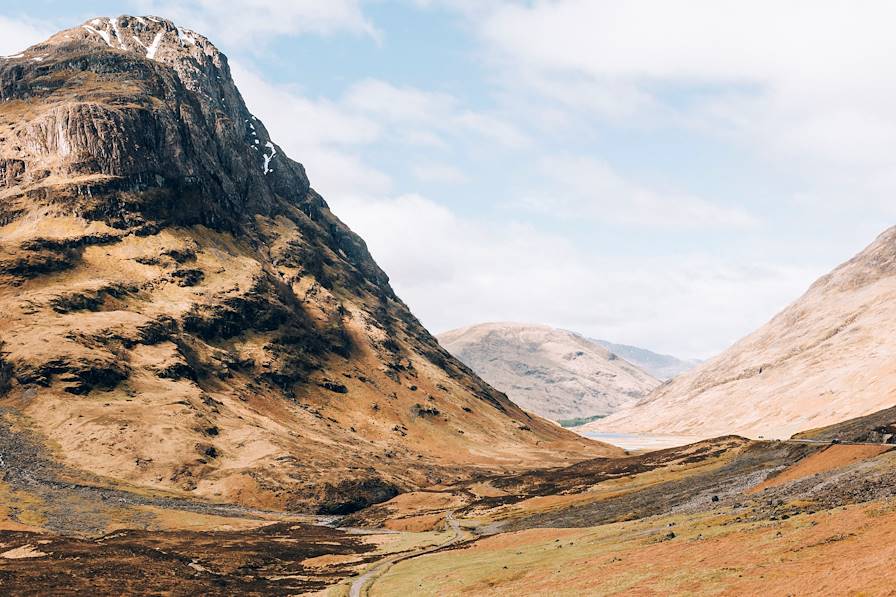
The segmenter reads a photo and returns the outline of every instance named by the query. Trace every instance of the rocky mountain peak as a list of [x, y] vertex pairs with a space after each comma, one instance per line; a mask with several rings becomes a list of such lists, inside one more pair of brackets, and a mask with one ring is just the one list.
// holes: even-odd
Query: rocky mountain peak
[[[86, 36], [99, 44], [115, 49], [130, 52], [175, 67], [181, 63], [191, 59], [201, 63], [208, 59], [219, 69], [226, 69], [226, 59], [213, 43], [202, 35], [191, 30], [180, 27], [170, 20], [154, 16], [133, 16], [124, 15], [117, 17], [97, 17], [84, 22], [80, 28], [87, 32]], [[63, 37], [69, 37], [79, 32], [77, 28], [59, 34]]]
[[200, 33], [177, 26], [173, 21], [153, 16], [136, 17], [124, 15], [119, 17], [99, 17], [88, 20], [78, 28], [71, 29], [56, 36], [66, 41], [81, 39], [85, 42], [95, 44], [100, 51], [118, 51], [174, 68], [181, 83], [211, 108], [226, 114], [245, 132], [251, 131], [256, 122], [248, 112], [232, 79], [226, 56], [211, 42]]
[[[72, 204], [88, 211], [118, 212], [119, 223], [146, 220], [150, 212], [184, 223], [200, 222], [218, 228], [231, 228], [255, 214], [272, 215], [282, 210], [283, 202], [302, 206], [309, 215], [327, 206], [311, 189], [302, 166], [288, 158], [271, 137], [262, 122], [249, 112], [231, 76], [226, 56], [203, 36], [161, 18], [123, 16], [115, 18], [94, 18], [0, 62], [0, 99], [7, 107], [8, 121], [0, 121], [0, 152], [6, 160], [0, 165], [0, 180], [9, 188], [33, 193], [57, 178], [78, 178], [77, 185], [69, 190], [75, 197], [115, 196], [115, 207], [72, 199]], [[124, 200], [120, 193], [143, 194], [143, 201]], [[147, 189], [157, 189], [148, 202]]]

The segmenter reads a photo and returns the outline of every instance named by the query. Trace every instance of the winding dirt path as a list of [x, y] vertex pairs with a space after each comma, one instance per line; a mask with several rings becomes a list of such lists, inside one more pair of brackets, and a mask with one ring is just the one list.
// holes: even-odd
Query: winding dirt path
[[369, 588], [375, 580], [383, 574], [394, 564], [434, 552], [457, 542], [461, 539], [461, 531], [452, 511], [446, 514], [446, 520], [453, 535], [444, 542], [409, 553], [388, 557], [376, 563], [366, 572], [357, 578], [352, 584], [349, 591], [349, 597], [360, 597], [368, 595]]

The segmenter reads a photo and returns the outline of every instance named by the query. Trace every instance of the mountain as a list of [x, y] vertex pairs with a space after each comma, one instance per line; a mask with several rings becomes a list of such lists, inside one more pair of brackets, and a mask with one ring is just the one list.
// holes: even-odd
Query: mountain
[[397, 297], [361, 239], [333, 215], [298, 163], [288, 158], [261, 121], [250, 113], [232, 80], [226, 57], [207, 38], [158, 17], [96, 18], [0, 62], [0, 418], [10, 432], [35, 437], [73, 477], [96, 484], [141, 488], [252, 506], [337, 512], [354, 509], [404, 490], [468, 476], [481, 469], [517, 469], [621, 453], [618, 449], [587, 441], [523, 411], [443, 350]]
[[649, 350], [629, 345], [613, 343], [605, 340], [594, 339], [589, 340], [606, 348], [613, 353], [631, 363], [661, 381], [666, 381], [699, 365], [701, 361], [695, 359], [683, 360], [670, 355], [653, 352]]
[[606, 415], [641, 398], [660, 383], [657, 379], [606, 349], [574, 333], [545, 326], [513, 323], [485, 323], [447, 332], [438, 336], [439, 342], [452, 354], [467, 365], [490, 384], [503, 391], [517, 404], [527, 410], [551, 419], [559, 420]]
[[771, 321], [712, 360], [662, 386], [641, 402], [589, 427], [598, 431], [686, 434], [709, 437], [724, 433], [781, 438], [805, 429], [822, 427], [885, 409], [896, 404], [896, 344], [892, 331], [896, 326], [896, 228], [890, 228], [856, 256], [815, 282], [803, 296], [774, 317]]

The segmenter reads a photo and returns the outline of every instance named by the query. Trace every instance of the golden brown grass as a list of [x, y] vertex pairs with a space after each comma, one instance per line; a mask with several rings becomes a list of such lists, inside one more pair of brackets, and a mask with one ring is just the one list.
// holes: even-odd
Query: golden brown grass
[[373, 585], [371, 595], [658, 595], [681, 594], [704, 595], [779, 595], [890, 594], [892, 562], [896, 555], [896, 514], [890, 504], [852, 507], [774, 522], [746, 523], [703, 515], [662, 517], [585, 529], [535, 529], [481, 540], [469, 548], [426, 556], [398, 564]]

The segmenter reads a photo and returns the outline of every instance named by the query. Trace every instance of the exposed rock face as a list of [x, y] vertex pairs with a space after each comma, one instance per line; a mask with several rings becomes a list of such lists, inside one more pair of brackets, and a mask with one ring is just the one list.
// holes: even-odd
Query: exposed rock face
[[540, 325], [508, 323], [486, 323], [444, 333], [438, 337], [444, 347], [492, 385], [505, 392], [517, 404], [527, 410], [551, 419], [560, 420], [609, 414], [642, 398], [661, 382], [606, 349], [574, 333]]
[[155, 17], [96, 18], [0, 63], [0, 403], [17, 422], [44, 435], [65, 463], [108, 480], [247, 504], [343, 512], [394, 495], [396, 491], [468, 475], [475, 467], [514, 468], [556, 463], [616, 451], [601, 444], [588, 443], [522, 411], [445, 352], [397, 298], [361, 240], [330, 212], [324, 200], [312, 189], [301, 165], [289, 159], [246, 107], [230, 76], [227, 60], [205, 37]]
[[709, 437], [727, 433], [783, 439], [805, 429], [821, 427], [889, 408], [896, 402], [896, 341], [891, 330], [896, 329], [896, 227], [883, 232], [866, 250], [814, 283], [803, 296], [754, 333], [739, 341], [719, 356], [664, 385], [639, 404], [588, 426], [594, 430], [609, 431], [684, 434]]

